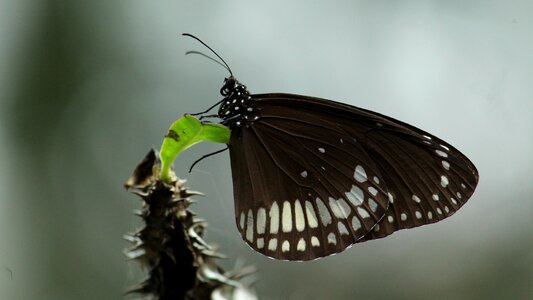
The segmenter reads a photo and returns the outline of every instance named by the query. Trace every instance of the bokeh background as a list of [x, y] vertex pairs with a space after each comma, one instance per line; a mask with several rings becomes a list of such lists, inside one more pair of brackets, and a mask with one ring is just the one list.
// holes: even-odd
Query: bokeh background
[[196, 42], [179, 34], [190, 31], [205, 40], [225, 58], [237, 76], [253, 93], [290, 92], [337, 100], [380, 112], [424, 129], [448, 141], [470, 157], [479, 169], [481, 177], [478, 189], [468, 204], [451, 218], [435, 225], [399, 232], [387, 238], [357, 245], [338, 255], [312, 262], [296, 263], [273, 261], [253, 252], [241, 239], [234, 223], [230, 166], [227, 152], [201, 162], [192, 174], [185, 173], [192, 162], [203, 154], [219, 149], [221, 145], [201, 144], [185, 152], [175, 164], [178, 175], [188, 179], [188, 186], [206, 194], [193, 209], [210, 223], [207, 240], [219, 244], [220, 251], [231, 256], [221, 264], [230, 269], [239, 261], [259, 267], [255, 289], [261, 299], [532, 299], [533, 295], [533, 140], [533, 1], [182, 1], [59, 1], [1, 0], [0, 5], [0, 299], [123, 299], [123, 292], [144, 276], [135, 263], [125, 260], [123, 234], [135, 230], [140, 222], [132, 213], [140, 204], [136, 197], [126, 192], [121, 185], [152, 145], [158, 148], [169, 125], [183, 113], [201, 111], [222, 98], [218, 93], [227, 71], [199, 55], [185, 55], [186, 50], [208, 51]]

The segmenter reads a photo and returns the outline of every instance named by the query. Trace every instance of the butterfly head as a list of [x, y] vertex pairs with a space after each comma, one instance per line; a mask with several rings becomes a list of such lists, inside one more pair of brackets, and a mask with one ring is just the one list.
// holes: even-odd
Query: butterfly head
[[235, 126], [239, 127], [248, 122], [256, 120], [258, 118], [252, 114], [254, 114], [253, 102], [252, 98], [245, 85], [241, 84], [235, 77], [231, 76], [224, 79], [224, 83], [220, 91], [221, 94], [224, 98], [219, 108], [218, 115], [223, 121], [222, 123], [230, 127], [230, 128]]
[[237, 92], [242, 89], [246, 90], [246, 87], [238, 82], [236, 78], [232, 76], [229, 77], [224, 79], [224, 82], [222, 87], [220, 90], [221, 95], [225, 96], [226, 97], [232, 94]]

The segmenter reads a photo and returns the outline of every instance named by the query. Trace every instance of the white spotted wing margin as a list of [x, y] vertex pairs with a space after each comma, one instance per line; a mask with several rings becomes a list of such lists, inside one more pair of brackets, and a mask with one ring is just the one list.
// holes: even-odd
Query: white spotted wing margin
[[252, 126], [235, 128], [232, 132], [229, 146], [231, 159], [234, 189], [236, 222], [244, 241], [255, 250], [267, 256], [278, 259], [303, 261], [319, 258], [343, 251], [370, 233], [384, 217], [389, 207], [389, 193], [386, 181], [379, 167], [367, 153], [356, 137], [346, 132], [333, 121], [320, 118], [304, 111], [286, 117], [283, 112], [288, 108], [283, 106], [261, 107], [261, 116]]

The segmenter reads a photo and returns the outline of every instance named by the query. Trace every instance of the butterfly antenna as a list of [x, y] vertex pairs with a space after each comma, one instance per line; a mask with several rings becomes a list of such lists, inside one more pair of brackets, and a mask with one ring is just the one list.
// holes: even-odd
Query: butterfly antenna
[[216, 53], [213, 49], [197, 37], [191, 34], [187, 33], [184, 33], [181, 35], [190, 37], [196, 40], [206, 47], [207, 48], [219, 58], [224, 64], [229, 72], [231, 76], [233, 76], [232, 72], [229, 66], [221, 56]]
[[200, 55], [218, 64], [224, 68], [229, 71], [227, 67], [222, 63], [218, 60], [214, 58], [211, 56], [205, 54], [199, 51], [187, 51], [185, 54], [185, 55], [194, 54]]

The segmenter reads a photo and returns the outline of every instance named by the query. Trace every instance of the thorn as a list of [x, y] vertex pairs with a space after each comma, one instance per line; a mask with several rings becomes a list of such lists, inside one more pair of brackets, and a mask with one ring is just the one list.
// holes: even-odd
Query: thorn
[[141, 210], [135, 209], [134, 211], [133, 209], [133, 214], [137, 216], [142, 217], [144, 216], [144, 212]]
[[131, 250], [126, 252], [125, 255], [126, 255], [128, 259], [132, 260], [136, 259], [140, 259], [140, 258], [145, 256], [146, 255], [146, 251], [143, 249], [139, 249], [135, 250]]
[[145, 191], [136, 189], [134, 190], [130, 191], [134, 194], [144, 198], [145, 197], [149, 196], [150, 194], [150, 192], [149, 191]]
[[189, 190], [185, 190], [184, 193], [186, 197], [193, 196], [204, 196], [206, 195], [198, 191]]
[[123, 236], [123, 240], [124, 239], [129, 242], [133, 243], [137, 243], [141, 240], [139, 238], [135, 236], [130, 234], [127, 234]]
[[226, 259], [229, 258], [225, 255], [217, 252], [213, 250], [207, 249], [203, 250], [202, 249], [202, 254], [203, 254], [210, 257], [215, 258], [222, 259]]

